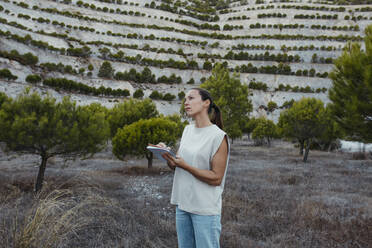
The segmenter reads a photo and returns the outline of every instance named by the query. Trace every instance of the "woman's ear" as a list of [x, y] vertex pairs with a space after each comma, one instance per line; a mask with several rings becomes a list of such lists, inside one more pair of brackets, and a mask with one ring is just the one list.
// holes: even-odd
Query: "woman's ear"
[[203, 101], [203, 106], [207, 108], [209, 108], [209, 106], [211, 103], [210, 99], [206, 99], [208, 100]]

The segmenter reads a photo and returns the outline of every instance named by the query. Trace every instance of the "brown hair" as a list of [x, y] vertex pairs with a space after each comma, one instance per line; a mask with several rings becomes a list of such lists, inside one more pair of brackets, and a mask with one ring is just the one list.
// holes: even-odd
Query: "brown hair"
[[208, 113], [209, 115], [212, 111], [213, 108], [214, 110], [213, 118], [211, 120], [212, 123], [217, 125], [220, 129], [223, 129], [223, 126], [222, 115], [219, 107], [214, 103], [210, 93], [206, 90], [201, 88], [192, 88], [192, 90], [197, 90], [199, 93], [203, 101], [209, 100], [210, 102], [210, 104], [208, 109]]

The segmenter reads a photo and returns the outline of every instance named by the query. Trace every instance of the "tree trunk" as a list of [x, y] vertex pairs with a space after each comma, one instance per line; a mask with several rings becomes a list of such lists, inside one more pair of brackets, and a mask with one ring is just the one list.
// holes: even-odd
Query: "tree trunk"
[[34, 191], [37, 192], [39, 192], [41, 189], [43, 184], [44, 176], [45, 171], [48, 158], [46, 155], [42, 155], [42, 160], [40, 165], [38, 174], [36, 182]]
[[303, 158], [303, 162], [307, 163], [306, 162], [308, 157], [310, 147], [310, 143], [312, 142], [308, 141], [306, 142], [305, 153]]
[[331, 142], [328, 147], [328, 152], [331, 152], [332, 146], [332, 142]]
[[298, 154], [303, 155], [304, 143], [304, 141], [302, 140], [299, 141], [300, 145], [300, 153]]
[[147, 154], [146, 157], [148, 161], [148, 169], [151, 169], [152, 167], [153, 157], [153, 153], [150, 153], [149, 156]]

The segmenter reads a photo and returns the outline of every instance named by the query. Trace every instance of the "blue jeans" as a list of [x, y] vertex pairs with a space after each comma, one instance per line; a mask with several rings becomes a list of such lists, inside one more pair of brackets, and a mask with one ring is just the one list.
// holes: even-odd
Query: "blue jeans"
[[178, 248], [219, 248], [220, 246], [221, 220], [221, 215], [199, 215], [186, 212], [176, 207], [176, 225], [178, 241]]

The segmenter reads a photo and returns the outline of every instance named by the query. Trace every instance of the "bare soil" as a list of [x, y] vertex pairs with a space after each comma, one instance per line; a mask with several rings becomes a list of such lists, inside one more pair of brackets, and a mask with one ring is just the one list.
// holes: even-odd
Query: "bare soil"
[[[169, 204], [173, 174], [167, 167], [158, 160], [154, 160], [154, 168], [148, 171], [146, 159], [129, 158], [125, 161], [115, 160], [109, 148], [87, 160], [65, 161], [61, 158], [52, 158], [48, 164], [43, 191], [35, 196], [33, 192], [33, 184], [38, 171], [39, 157], [32, 155], [22, 155], [0, 152], [0, 247], [178, 247], [175, 227], [174, 206]], [[372, 159], [354, 160], [351, 153], [310, 151], [308, 162], [304, 164], [293, 144], [277, 141], [270, 147], [257, 147], [247, 140], [238, 140], [233, 143], [223, 199], [221, 247], [372, 247]], [[43, 218], [39, 218], [39, 213], [45, 213]], [[63, 229], [56, 223], [63, 223]], [[49, 233], [55, 233], [52, 240]]]

